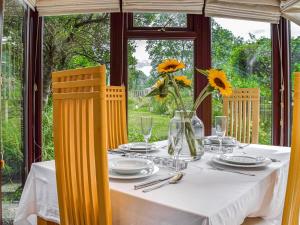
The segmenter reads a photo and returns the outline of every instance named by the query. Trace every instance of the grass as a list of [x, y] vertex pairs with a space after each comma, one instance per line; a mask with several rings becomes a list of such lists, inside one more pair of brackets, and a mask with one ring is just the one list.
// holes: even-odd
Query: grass
[[153, 125], [152, 136], [150, 141], [153, 142], [153, 141], [166, 140], [168, 136], [168, 129], [169, 125], [170, 117], [169, 115], [165, 115], [154, 113], [147, 111], [146, 107], [142, 107], [144, 108], [135, 109], [129, 108], [128, 113], [128, 123], [129, 131], [128, 129], [129, 142], [138, 141], [143, 141], [143, 137], [141, 134], [140, 129], [140, 117], [143, 116], [151, 116], [153, 119]]

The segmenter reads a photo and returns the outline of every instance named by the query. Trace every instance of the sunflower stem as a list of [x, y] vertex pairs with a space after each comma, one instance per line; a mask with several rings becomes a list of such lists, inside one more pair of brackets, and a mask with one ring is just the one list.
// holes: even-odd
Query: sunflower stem
[[197, 103], [196, 105], [195, 103], [195, 110], [200, 106], [204, 99], [205, 101], [206, 97], [209, 97], [207, 96], [211, 95], [212, 92], [207, 92], [205, 93], [204, 93], [202, 97], [201, 97]]
[[210, 85], [208, 83], [202, 90], [198, 96], [194, 104], [193, 111], [194, 111], [198, 108], [199, 104], [199, 102], [203, 96], [206, 92]]

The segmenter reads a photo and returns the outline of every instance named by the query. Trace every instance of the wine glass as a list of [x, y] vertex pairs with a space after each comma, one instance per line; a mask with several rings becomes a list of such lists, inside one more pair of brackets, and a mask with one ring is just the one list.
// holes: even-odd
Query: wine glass
[[182, 151], [184, 135], [184, 127], [185, 125], [183, 121], [172, 121], [172, 122], [170, 125], [169, 135], [170, 143], [174, 151], [175, 169], [176, 172], [179, 172], [180, 168], [179, 167], [179, 156], [181, 151]]
[[152, 131], [152, 121], [153, 123], [152, 117], [148, 116], [145, 116], [141, 117], [141, 132], [144, 138], [144, 140], [146, 144], [146, 155], [148, 155], [148, 151], [149, 149], [148, 145], [150, 137], [151, 137]]
[[215, 119], [215, 124], [216, 134], [218, 138], [219, 142], [219, 150], [221, 153], [222, 149], [222, 142], [223, 138], [225, 135], [227, 128], [227, 117], [225, 116], [216, 116]]

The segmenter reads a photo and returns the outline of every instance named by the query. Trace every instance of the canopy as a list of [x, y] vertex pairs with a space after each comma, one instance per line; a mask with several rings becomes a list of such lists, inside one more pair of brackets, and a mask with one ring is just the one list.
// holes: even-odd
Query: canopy
[[263, 21], [273, 23], [278, 23], [281, 15], [280, 10], [280, 0], [242, 0], [244, 1], [238, 0], [207, 0], [205, 11], [205, 15], [212, 17], [223, 17], [241, 19], [246, 19], [250, 20]]
[[300, 26], [300, 0], [289, 0], [282, 4], [281, 9], [283, 17], [284, 17], [292, 21]]
[[120, 12], [122, 7], [122, 11], [127, 12], [176, 12], [196, 14], [201, 14], [205, 11], [205, 15], [212, 17], [221, 17], [241, 19], [260, 21], [272, 23], [278, 23], [281, 15], [282, 16], [300, 25], [300, 0], [216, 0], [206, 0], [205, 5], [203, 0], [121, 0], [42, 0], [22, 0], [33, 9], [36, 7], [41, 16], [74, 14], [83, 13]]
[[123, 7], [122, 7], [124, 12], [182, 12], [194, 14], [202, 14], [203, 7], [204, 3], [204, 0], [148, 0], [123, 0]]

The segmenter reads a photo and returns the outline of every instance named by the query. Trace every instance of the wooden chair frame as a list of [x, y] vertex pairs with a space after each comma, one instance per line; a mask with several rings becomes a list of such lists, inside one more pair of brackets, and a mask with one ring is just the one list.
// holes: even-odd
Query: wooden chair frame
[[107, 156], [106, 148], [107, 146], [107, 122], [106, 103], [105, 66], [88, 68], [56, 72], [52, 73], [53, 101], [54, 135], [57, 186], [58, 194], [61, 225], [80, 225], [84, 224], [101, 225], [111, 225], [112, 221], [111, 216], [110, 193], [109, 186]]
[[259, 139], [259, 131], [260, 109], [260, 90], [257, 88], [241, 88], [234, 90], [232, 96], [228, 97], [224, 97], [223, 107], [223, 111], [224, 115], [228, 116], [228, 126], [227, 135], [235, 137], [239, 141], [243, 143], [258, 143]]

